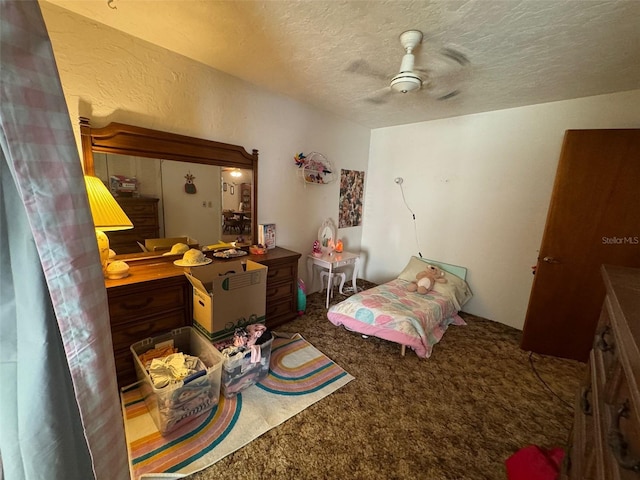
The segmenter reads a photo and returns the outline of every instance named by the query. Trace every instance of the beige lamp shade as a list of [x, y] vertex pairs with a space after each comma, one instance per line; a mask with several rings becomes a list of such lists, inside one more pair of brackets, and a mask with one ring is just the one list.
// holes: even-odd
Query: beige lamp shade
[[[104, 231], [113, 231], [129, 229], [133, 228], [133, 224], [104, 184], [99, 178], [92, 176], [84, 175], [85, 182], [91, 211], [94, 223], [100, 259], [105, 276], [107, 276], [107, 266], [109, 255], [109, 241]], [[125, 276], [129, 273], [127, 272], [120, 272]]]
[[84, 175], [89, 201], [95, 228], [104, 231], [113, 231], [129, 229], [133, 228], [133, 224], [104, 184], [100, 179], [94, 176]]

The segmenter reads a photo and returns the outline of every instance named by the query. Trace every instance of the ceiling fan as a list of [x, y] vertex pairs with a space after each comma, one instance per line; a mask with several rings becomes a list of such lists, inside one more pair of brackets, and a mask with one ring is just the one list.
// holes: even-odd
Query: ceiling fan
[[[432, 56], [431, 61], [434, 65], [430, 68], [424, 68], [416, 67], [414, 51], [421, 43], [423, 38], [422, 32], [418, 30], [409, 30], [402, 33], [399, 38], [401, 44], [405, 51], [400, 67], [399, 73], [392, 77], [388, 86], [376, 92], [365, 100], [375, 103], [383, 103], [389, 94], [398, 93], [407, 93], [422, 90], [433, 92], [438, 100], [445, 100], [456, 96], [460, 92], [452, 85], [448, 85], [438, 81], [438, 77], [443, 78], [447, 76], [451, 77], [447, 83], [451, 83], [451, 78], [463, 71], [470, 63], [466, 55], [452, 48], [445, 48], [436, 54], [438, 58]], [[379, 78], [389, 81], [389, 76], [375, 70], [362, 60], [354, 61], [347, 69], [348, 72], [362, 74]]]

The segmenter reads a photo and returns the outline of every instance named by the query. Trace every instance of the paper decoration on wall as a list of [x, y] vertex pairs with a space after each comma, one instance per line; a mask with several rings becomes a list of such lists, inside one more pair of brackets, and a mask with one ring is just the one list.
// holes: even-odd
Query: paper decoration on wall
[[193, 181], [196, 178], [190, 172], [184, 177], [187, 181], [184, 188], [186, 194], [195, 194], [197, 191], [196, 187]]
[[340, 186], [339, 209], [339, 228], [358, 226], [362, 224], [363, 207], [364, 171], [345, 170], [341, 170]]

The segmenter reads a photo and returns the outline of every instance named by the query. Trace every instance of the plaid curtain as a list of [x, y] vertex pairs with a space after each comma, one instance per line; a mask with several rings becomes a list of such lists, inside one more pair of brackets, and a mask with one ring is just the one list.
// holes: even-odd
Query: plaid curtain
[[130, 476], [112, 351], [106, 293], [78, 153], [51, 46], [37, 0], [0, 0], [0, 405], [0, 479], [126, 479]]

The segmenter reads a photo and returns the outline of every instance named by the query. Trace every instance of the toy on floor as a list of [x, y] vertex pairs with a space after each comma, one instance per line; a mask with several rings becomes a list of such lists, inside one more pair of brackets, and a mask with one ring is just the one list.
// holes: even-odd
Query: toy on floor
[[304, 283], [302, 279], [298, 279], [298, 315], [304, 315], [306, 308], [306, 288]]

